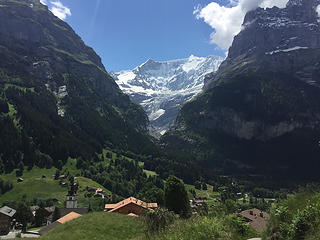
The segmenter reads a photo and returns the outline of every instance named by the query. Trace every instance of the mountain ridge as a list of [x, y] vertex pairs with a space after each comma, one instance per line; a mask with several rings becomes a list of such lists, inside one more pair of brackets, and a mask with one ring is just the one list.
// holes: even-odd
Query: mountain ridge
[[[206, 77], [204, 91], [193, 100], [185, 105], [180, 112], [173, 130], [164, 136], [162, 140], [167, 149], [174, 155], [177, 151], [182, 156], [193, 158], [201, 164], [213, 167], [227, 173], [244, 172], [262, 173], [283, 176], [284, 173], [297, 177], [315, 176], [320, 166], [317, 160], [320, 155], [318, 144], [318, 137], [320, 133], [319, 77], [320, 67], [320, 42], [319, 25], [316, 9], [318, 1], [301, 0], [298, 5], [296, 1], [290, 0], [286, 8], [282, 9], [277, 8], [257, 9], [246, 14], [243, 30], [235, 37], [226, 59], [220, 66], [217, 72]], [[289, 20], [291, 24], [282, 24], [282, 19]], [[302, 15], [306, 12], [311, 15]]]
[[216, 70], [224, 58], [218, 56], [198, 57], [191, 55], [189, 58], [166, 61], [157, 61], [150, 59], [132, 70], [123, 71], [111, 74], [115, 79], [120, 88], [126, 93], [130, 95], [134, 101], [142, 105], [147, 113], [152, 127], [154, 131], [162, 134], [170, 128], [173, 124], [177, 115], [178, 111], [183, 104], [191, 99], [200, 92], [203, 86], [204, 79], [207, 74]]

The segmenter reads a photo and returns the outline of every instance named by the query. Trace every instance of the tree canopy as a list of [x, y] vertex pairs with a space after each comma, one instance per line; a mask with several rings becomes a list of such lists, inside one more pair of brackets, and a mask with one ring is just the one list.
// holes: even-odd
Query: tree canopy
[[184, 184], [182, 180], [174, 176], [169, 176], [166, 181], [165, 183], [164, 190], [164, 195], [165, 205], [168, 209], [169, 210], [174, 212], [178, 214], [182, 217], [186, 217], [190, 216], [190, 208], [188, 196]]

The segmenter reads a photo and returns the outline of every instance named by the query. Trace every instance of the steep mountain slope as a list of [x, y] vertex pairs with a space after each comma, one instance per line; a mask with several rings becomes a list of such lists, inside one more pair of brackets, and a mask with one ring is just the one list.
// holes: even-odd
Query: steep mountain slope
[[162, 134], [166, 132], [173, 124], [182, 105], [200, 92], [203, 86], [204, 79], [207, 74], [217, 70], [223, 59], [217, 56], [201, 57], [190, 56], [189, 58], [169, 61], [165, 62], [158, 62], [150, 59], [146, 62], [131, 71], [124, 71], [112, 74], [120, 88], [126, 93], [130, 95], [134, 101], [142, 105], [148, 115], [152, 127], [152, 131]]
[[81, 40], [74, 32], [69, 25], [55, 17], [48, 9], [37, 0], [0, 0], [0, 136], [0, 169], [8, 171], [21, 162], [29, 166], [36, 164], [41, 166], [57, 164], [58, 160], [66, 161], [68, 156], [81, 156], [88, 158], [105, 146], [138, 152], [142, 152], [152, 145], [146, 135], [147, 129], [147, 117], [142, 108], [132, 102], [127, 95], [123, 94], [115, 82], [106, 72], [98, 55]]
[[318, 144], [320, 133], [320, 28], [316, 9], [319, 3], [315, 0], [290, 0], [285, 8], [257, 9], [248, 13], [245, 18], [242, 31], [235, 37], [227, 58], [221, 65], [216, 74], [206, 82], [204, 92], [193, 101], [185, 105], [179, 114], [175, 130], [166, 135], [163, 140], [172, 154], [179, 152], [180, 156], [191, 157], [207, 166], [209, 165], [228, 173], [243, 172], [278, 174], [282, 176], [316, 176], [320, 168], [320, 153]]

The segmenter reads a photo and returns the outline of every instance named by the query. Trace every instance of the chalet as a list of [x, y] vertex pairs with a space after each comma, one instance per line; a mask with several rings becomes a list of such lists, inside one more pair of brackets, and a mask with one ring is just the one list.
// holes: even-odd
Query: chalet
[[67, 183], [66, 182], [62, 182], [59, 184], [63, 187], [67, 187]]
[[95, 193], [93, 196], [96, 198], [100, 198], [104, 199], [104, 194], [100, 193]]
[[18, 184], [19, 182], [23, 182], [25, 180], [22, 178], [18, 178], [17, 180]]
[[205, 204], [205, 200], [200, 198], [192, 198], [194, 199], [190, 200], [190, 206], [193, 207], [203, 206]]
[[99, 188], [97, 190], [96, 188], [96, 193], [99, 194], [99, 193], [102, 194], [104, 193], [103, 189]]
[[107, 204], [106, 203], [104, 212], [113, 212], [122, 214], [130, 216], [138, 216], [143, 215], [146, 210], [152, 210], [158, 207], [158, 203], [147, 203], [133, 197], [130, 197], [126, 199], [115, 204]]
[[270, 215], [269, 214], [258, 209], [254, 208], [255, 209], [251, 209], [240, 212], [238, 215], [239, 216], [243, 217], [246, 222], [248, 222], [251, 227], [257, 231], [260, 232], [264, 231], [266, 228], [268, 220], [270, 219]]
[[12, 218], [16, 212], [17, 211], [7, 206], [3, 206], [5, 207], [0, 208], [0, 234], [6, 234], [10, 231], [11, 227]]
[[96, 188], [95, 187], [91, 187], [87, 186], [86, 189], [86, 191], [90, 192], [94, 192], [92, 193], [96, 192]]

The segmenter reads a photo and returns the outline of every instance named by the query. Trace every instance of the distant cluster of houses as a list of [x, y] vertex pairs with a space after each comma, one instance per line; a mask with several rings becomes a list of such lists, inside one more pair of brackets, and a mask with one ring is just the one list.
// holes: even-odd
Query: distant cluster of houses
[[[59, 208], [59, 215], [62, 217], [55, 221], [53, 221], [53, 217], [56, 207], [53, 206], [44, 208], [46, 226], [39, 231], [39, 235], [45, 234], [49, 231], [57, 226], [77, 218], [87, 213], [88, 213], [88, 207], [78, 207], [78, 194], [77, 196], [78, 185], [74, 183], [71, 185], [66, 198], [66, 208]], [[105, 204], [105, 212], [124, 214], [125, 215], [134, 217], [138, 217], [144, 214], [146, 210], [153, 210], [158, 207], [158, 203], [148, 203], [133, 197], [128, 198], [115, 204]], [[269, 214], [258, 209], [254, 208], [237, 213], [237, 216], [241, 217], [253, 228], [258, 231], [262, 231], [265, 230], [267, 223], [270, 218]], [[16, 210], [6, 206], [0, 208], [0, 234], [8, 233], [15, 225], [14, 217]], [[100, 188], [92, 187], [87, 186], [85, 189], [91, 196], [100, 198], [111, 197]], [[205, 205], [206, 199], [204, 198], [193, 198], [190, 202], [190, 206], [194, 209]], [[35, 217], [36, 212], [40, 207], [35, 205], [29, 208]], [[65, 179], [67, 175], [61, 175], [58, 179]]]
[[87, 186], [89, 187], [86, 187], [86, 191], [89, 193], [89, 197], [94, 196], [92, 197], [98, 198], [102, 198], [102, 199], [106, 198], [110, 198], [112, 196], [110, 195], [105, 193], [103, 189], [101, 188], [91, 187]]
[[[252, 208], [254, 209], [250, 209], [237, 213], [236, 215], [243, 218], [245, 222], [249, 223], [250, 226], [254, 229], [259, 232], [261, 232], [265, 230], [267, 226], [267, 222], [268, 222], [270, 218], [269, 214], [260, 210], [256, 208]], [[194, 209], [195, 209], [204, 205], [205, 203], [205, 198], [193, 198], [190, 202], [190, 206]], [[217, 198], [216, 202], [220, 201]]]

